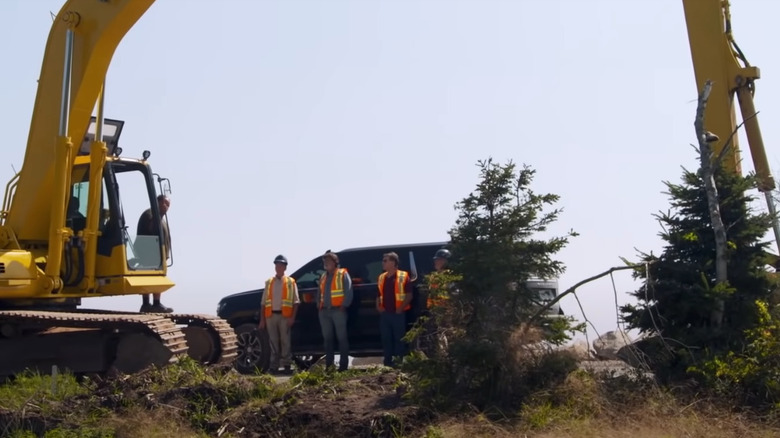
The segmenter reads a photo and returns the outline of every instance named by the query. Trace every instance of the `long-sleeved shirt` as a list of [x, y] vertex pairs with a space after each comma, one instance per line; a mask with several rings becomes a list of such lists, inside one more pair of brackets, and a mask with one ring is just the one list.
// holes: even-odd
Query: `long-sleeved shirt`
[[[343, 309], [349, 307], [353, 299], [352, 281], [349, 273], [345, 271], [343, 280], [344, 296], [342, 304]], [[327, 309], [331, 308], [331, 287], [333, 275], [329, 273], [326, 273], [325, 286], [323, 301], [323, 308]], [[315, 295], [316, 304], [319, 309], [320, 302], [320, 295], [319, 290]]]
[[138, 221], [136, 234], [138, 235], [159, 236], [160, 224], [162, 224], [163, 232], [163, 237], [165, 245], [168, 247], [168, 252], [169, 254], [172, 248], [169, 230], [167, 221], [165, 217], [162, 218], [160, 223], [154, 221], [153, 215], [150, 208], [143, 212]]

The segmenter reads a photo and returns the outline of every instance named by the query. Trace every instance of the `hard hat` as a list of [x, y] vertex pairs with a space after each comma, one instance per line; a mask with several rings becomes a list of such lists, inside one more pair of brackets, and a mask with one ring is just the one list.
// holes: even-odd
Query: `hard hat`
[[338, 255], [330, 250], [327, 250], [323, 256], [322, 255], [323, 260], [328, 259], [332, 260], [334, 264], [339, 265], [339, 260]]
[[288, 264], [288, 262], [285, 256], [281, 255], [278, 255], [274, 260], [274, 264], [278, 263], [282, 263], [286, 265]]
[[438, 258], [445, 259], [449, 259], [451, 255], [450, 251], [446, 249], [442, 248], [442, 249], [437, 250], [433, 258], [436, 259], [440, 259]]

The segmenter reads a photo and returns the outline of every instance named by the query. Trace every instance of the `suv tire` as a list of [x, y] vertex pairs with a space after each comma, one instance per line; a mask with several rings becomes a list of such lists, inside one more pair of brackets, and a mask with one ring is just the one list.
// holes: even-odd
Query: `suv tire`
[[235, 331], [237, 336], [238, 350], [238, 354], [235, 360], [235, 366], [236, 370], [243, 374], [250, 374], [266, 372], [270, 366], [270, 341], [266, 330], [260, 330], [256, 323], [245, 323], [236, 327]]

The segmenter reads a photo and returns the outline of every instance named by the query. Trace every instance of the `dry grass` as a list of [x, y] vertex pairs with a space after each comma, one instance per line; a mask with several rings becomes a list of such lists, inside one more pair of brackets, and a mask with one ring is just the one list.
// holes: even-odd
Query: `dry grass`
[[103, 428], [112, 432], [116, 438], [166, 438], [171, 437], [194, 438], [209, 437], [205, 433], [197, 432], [188, 424], [180, 418], [164, 411], [143, 409], [139, 407], [133, 407], [120, 414], [114, 413], [102, 420]]
[[581, 370], [570, 374], [565, 382], [552, 390], [537, 394], [513, 419], [502, 422], [491, 422], [481, 415], [474, 415], [469, 418], [443, 421], [428, 430], [428, 437], [476, 438], [481, 437], [499, 438], [510, 437], [539, 438], [621, 438], [625, 437], [652, 438], [682, 437], [691, 438], [764, 438], [780, 436], [780, 422], [760, 419], [755, 416], [732, 411], [712, 400], [700, 399], [684, 400], [649, 383], [622, 378], [602, 380]]
[[526, 431], [521, 428], [503, 428], [493, 425], [485, 425], [475, 422], [448, 422], [437, 426], [439, 436], [450, 438], [591, 438], [684, 438], [775, 438], [780, 436], [780, 430], [746, 424], [736, 427], [726, 427], [696, 418], [693, 422], [681, 419], [668, 420], [656, 419], [655, 424], [615, 426], [603, 424], [597, 421], [585, 421], [571, 425], [568, 430], [563, 428], [549, 431]]

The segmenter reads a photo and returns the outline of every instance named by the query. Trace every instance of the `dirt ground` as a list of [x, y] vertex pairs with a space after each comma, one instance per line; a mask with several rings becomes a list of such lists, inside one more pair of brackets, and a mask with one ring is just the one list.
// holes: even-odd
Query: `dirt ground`
[[39, 436], [53, 429], [76, 431], [78, 436], [105, 436], [94, 432], [104, 430], [119, 438], [167, 436], [192, 437], [212, 436], [227, 437], [320, 437], [332, 436], [377, 437], [418, 436], [434, 419], [430, 413], [405, 403], [397, 389], [398, 373], [392, 370], [382, 371], [362, 369], [333, 378], [318, 375], [278, 382], [268, 376], [250, 377], [228, 371], [226, 376], [198, 381], [142, 374], [96, 382], [90, 394], [79, 394], [62, 400], [43, 403], [33, 400], [20, 410], [6, 410], [0, 404], [0, 436], [5, 436], [14, 429], [29, 431]]
[[397, 375], [391, 371], [386, 374], [357, 376], [332, 385], [325, 384], [315, 387], [299, 387], [263, 406], [243, 406], [232, 413], [223, 423], [226, 431], [240, 437], [281, 436], [315, 437], [332, 436], [353, 436], [357, 437], [372, 436], [412, 436], [432, 421], [432, 416], [419, 408], [405, 404], [395, 386]]

